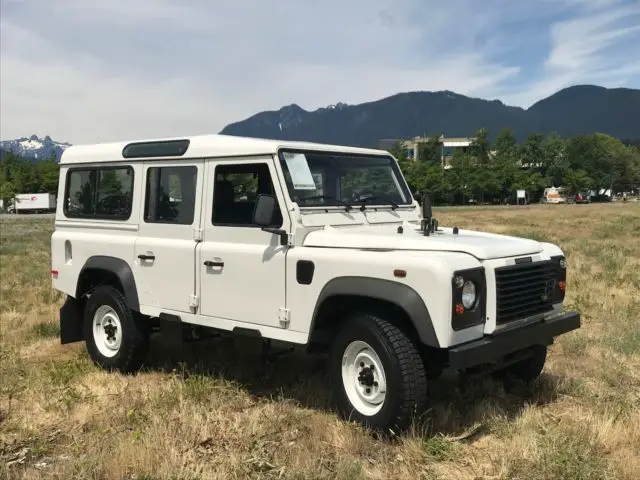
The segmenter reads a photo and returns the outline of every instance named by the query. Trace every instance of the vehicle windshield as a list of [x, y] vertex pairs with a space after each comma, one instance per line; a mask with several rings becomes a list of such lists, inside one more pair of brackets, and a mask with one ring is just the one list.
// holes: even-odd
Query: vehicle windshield
[[280, 155], [280, 162], [285, 176], [288, 192], [292, 200], [302, 207], [322, 207], [333, 206], [340, 207], [381, 205], [395, 207], [411, 204], [412, 198], [395, 160], [390, 156], [380, 156], [326, 152], [287, 150], [281, 150]]

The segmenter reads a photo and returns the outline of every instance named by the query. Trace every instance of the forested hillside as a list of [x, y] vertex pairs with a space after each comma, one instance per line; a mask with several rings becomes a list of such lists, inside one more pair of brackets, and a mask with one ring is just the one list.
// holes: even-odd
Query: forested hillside
[[549, 134], [555, 132], [566, 137], [599, 132], [619, 138], [640, 138], [640, 89], [608, 88], [586, 85], [579, 85], [567, 88], [539, 101], [527, 109], [506, 105], [502, 101], [468, 97], [451, 91], [399, 93], [383, 99], [355, 105], [338, 104], [312, 111], [308, 111], [295, 104], [283, 107], [277, 111], [265, 111], [226, 126], [220, 133], [231, 135], [317, 142], [369, 147], [377, 146], [382, 139], [442, 134], [450, 137], [471, 136], [480, 128], [488, 128], [492, 141], [503, 128], [509, 128], [519, 141], [524, 141], [530, 132], [539, 132]]

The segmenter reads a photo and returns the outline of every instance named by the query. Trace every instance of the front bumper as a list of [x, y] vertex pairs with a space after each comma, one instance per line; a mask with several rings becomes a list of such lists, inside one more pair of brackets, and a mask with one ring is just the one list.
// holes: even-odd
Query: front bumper
[[532, 325], [492, 335], [486, 335], [482, 338], [448, 349], [448, 363], [451, 368], [461, 370], [485, 364], [489, 364], [500, 361], [505, 356], [535, 345], [548, 345], [552, 343], [554, 337], [576, 329], [580, 327], [580, 313], [575, 311], [566, 312]]

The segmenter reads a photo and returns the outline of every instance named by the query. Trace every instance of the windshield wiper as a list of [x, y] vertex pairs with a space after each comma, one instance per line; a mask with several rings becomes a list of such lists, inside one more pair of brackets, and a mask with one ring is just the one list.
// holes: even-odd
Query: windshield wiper
[[313, 196], [300, 198], [300, 200], [304, 201], [309, 200], [333, 200], [344, 206], [346, 211], [350, 211], [353, 207], [348, 202], [342, 201], [330, 196], [324, 195], [315, 195], [317, 196]]
[[394, 210], [400, 206], [392, 200], [385, 196], [375, 195], [371, 195], [359, 200], [362, 202], [360, 209], [363, 212], [366, 208], [366, 203], [371, 200], [383, 201], [385, 203], [391, 205], [392, 209]]

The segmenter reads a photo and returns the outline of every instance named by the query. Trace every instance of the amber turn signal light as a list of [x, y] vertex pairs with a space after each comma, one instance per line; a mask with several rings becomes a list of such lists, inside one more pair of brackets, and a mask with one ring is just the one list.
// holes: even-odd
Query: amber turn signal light
[[455, 306], [455, 312], [457, 315], [461, 315], [464, 314], [465, 310], [464, 306], [460, 303], [457, 303]]

